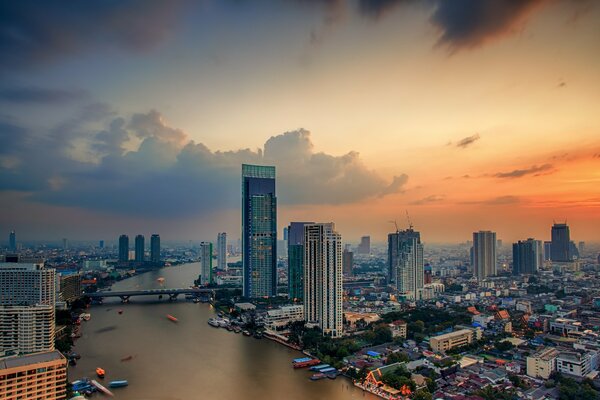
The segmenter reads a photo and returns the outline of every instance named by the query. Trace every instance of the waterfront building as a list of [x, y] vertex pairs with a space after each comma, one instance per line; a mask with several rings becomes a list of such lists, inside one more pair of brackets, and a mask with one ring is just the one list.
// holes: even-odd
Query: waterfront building
[[217, 267], [219, 270], [226, 271], [227, 269], [227, 234], [224, 232], [222, 232], [217, 234], [217, 263], [218, 261]]
[[482, 280], [490, 276], [494, 276], [497, 274], [496, 237], [496, 232], [488, 231], [473, 232], [472, 264], [473, 270], [473, 274], [478, 280]]
[[0, 264], [0, 300], [0, 305], [34, 305], [38, 304], [55, 306], [56, 297], [56, 270], [44, 268], [43, 263], [30, 263], [9, 262]]
[[14, 230], [11, 230], [9, 234], [9, 244], [8, 246], [9, 250], [14, 251], [15, 251], [17, 247], [16, 242], [16, 234]]
[[357, 250], [358, 254], [370, 254], [371, 249], [370, 244], [370, 236], [362, 236], [359, 244]]
[[145, 260], [145, 239], [143, 235], [139, 234], [135, 237], [135, 261], [139, 263], [143, 263]]
[[304, 228], [306, 224], [313, 224], [313, 222], [291, 222], [287, 229], [288, 245], [287, 243], [288, 257], [288, 288], [289, 298], [292, 300], [302, 301], [304, 297], [304, 237], [305, 239]]
[[343, 274], [348, 276], [352, 276], [353, 273], [354, 257], [353, 258], [354, 253], [348, 249], [344, 249], [343, 252], [342, 260], [343, 268]]
[[275, 167], [243, 164], [242, 169], [242, 253], [243, 277], [243, 293], [244, 297], [252, 298], [276, 296], [277, 292], [277, 207], [275, 171]]
[[539, 351], [532, 356], [528, 356], [526, 365], [527, 367], [527, 375], [536, 378], [549, 379], [551, 374], [556, 370], [556, 358], [558, 355], [558, 351], [553, 348], [547, 348]]
[[26, 354], [37, 352], [54, 350], [55, 328], [55, 309], [54, 305], [32, 305], [30, 306], [0, 306], [0, 353]]
[[536, 274], [541, 266], [540, 261], [544, 256], [540, 254], [540, 249], [542, 248], [541, 241], [530, 238], [525, 241], [519, 241], [513, 244], [513, 275]]
[[423, 246], [420, 240], [420, 232], [414, 231], [411, 225], [408, 230], [397, 231], [388, 235], [388, 274], [390, 282], [394, 282], [397, 290], [408, 298], [415, 299], [419, 290], [423, 288], [424, 284], [424, 271]]
[[551, 233], [551, 248], [550, 259], [554, 262], [567, 262], [572, 261], [571, 252], [570, 250], [571, 246], [570, 231], [568, 225], [565, 223], [556, 223], [552, 226]]
[[304, 242], [305, 246], [304, 259], [304, 311], [305, 319], [309, 322], [318, 324], [324, 335], [335, 337], [341, 337], [343, 332], [343, 318], [342, 303], [343, 291], [342, 286], [343, 282], [342, 269], [342, 248], [341, 235], [335, 231], [334, 223], [317, 223], [315, 224], [307, 224], [304, 229], [305, 235]]
[[129, 258], [129, 238], [127, 235], [123, 234], [119, 237], [119, 246], [118, 261], [122, 263], [128, 262]]
[[59, 277], [58, 300], [70, 303], [82, 296], [81, 275], [78, 273], [71, 273], [67, 274], [63, 273], [59, 273]]
[[4, 378], [0, 380], [0, 398], [6, 400], [50, 400], [66, 399], [67, 365], [67, 360], [60, 352], [54, 351], [37, 353], [15, 357], [8, 357], [0, 359], [0, 376]]
[[464, 346], [469, 344], [476, 340], [476, 331], [473, 329], [461, 329], [456, 331], [436, 336], [430, 338], [430, 346], [434, 352], [444, 352], [451, 349]]
[[208, 285], [214, 283], [213, 276], [212, 260], [213, 252], [213, 244], [210, 242], [201, 242], [200, 246], [201, 276], [201, 285]]
[[284, 306], [274, 309], [268, 310], [265, 319], [265, 325], [268, 329], [276, 331], [286, 328], [291, 322], [300, 321], [304, 321], [304, 309], [303, 305], [287, 305], [289, 306]]
[[153, 264], [160, 263], [161, 258], [160, 251], [161, 244], [160, 243], [160, 236], [157, 234], [152, 234], [151, 238], [150, 247], [150, 260]]

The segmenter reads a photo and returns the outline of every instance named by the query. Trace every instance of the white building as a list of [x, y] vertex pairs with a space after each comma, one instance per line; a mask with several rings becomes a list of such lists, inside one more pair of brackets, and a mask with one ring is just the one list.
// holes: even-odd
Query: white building
[[227, 234], [224, 232], [218, 233], [217, 240], [217, 259], [218, 263], [217, 266], [219, 270], [227, 270]]
[[598, 364], [598, 353], [595, 351], [589, 351], [587, 352], [560, 352], [556, 358], [556, 370], [561, 373], [568, 374], [580, 377], [584, 377], [593, 371], [597, 370]]
[[546, 348], [537, 353], [532, 356], [527, 357], [527, 375], [536, 378], [549, 379], [550, 375], [556, 370], [556, 358], [558, 354], [557, 350], [553, 348]]
[[290, 306], [285, 306], [275, 309], [267, 311], [267, 314], [265, 320], [265, 324], [269, 329], [274, 330], [279, 330], [286, 327], [289, 323], [297, 321], [304, 321], [304, 305], [288, 305]]
[[496, 232], [488, 231], [473, 232], [472, 264], [473, 268], [473, 274], [478, 280], [482, 280], [489, 276], [494, 276], [497, 274], [496, 237]]
[[304, 232], [305, 236], [304, 245], [304, 313], [306, 321], [317, 323], [321, 329], [324, 335], [329, 335], [333, 337], [341, 337], [343, 332], [343, 319], [342, 304], [343, 300], [342, 275], [342, 244], [341, 235], [335, 231], [334, 223], [305, 224]]
[[572, 332], [579, 332], [582, 328], [581, 322], [573, 319], [565, 318], [556, 318], [555, 320], [550, 322], [550, 331], [555, 334], [563, 336], [568, 336]]
[[0, 353], [5, 352], [13, 352], [16, 354], [26, 354], [30, 353], [54, 350], [55, 328], [55, 309], [53, 305], [35, 305], [31, 306], [0, 306]]
[[55, 269], [45, 269], [43, 263], [0, 263], [0, 305], [34, 305], [39, 304], [50, 305], [54, 307], [56, 299], [56, 273]]
[[201, 248], [200, 252], [201, 252], [200, 258], [201, 264], [201, 285], [207, 285], [213, 283], [212, 255], [213, 251], [212, 242], [201, 242], [200, 246]]

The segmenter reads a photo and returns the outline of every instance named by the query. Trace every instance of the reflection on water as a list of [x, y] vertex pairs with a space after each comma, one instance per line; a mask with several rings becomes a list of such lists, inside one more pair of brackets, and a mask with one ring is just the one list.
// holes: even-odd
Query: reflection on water
[[[187, 302], [181, 298], [177, 302], [159, 301], [152, 299], [133, 298], [130, 304], [120, 305], [117, 299], [100, 306], [91, 306], [92, 319], [82, 323], [82, 337], [77, 340], [74, 350], [83, 356], [77, 365], [69, 368], [69, 378], [73, 380], [84, 376], [93, 377], [96, 366], [106, 369], [106, 380], [128, 379], [129, 387], [114, 389], [115, 398], [137, 400], [219, 399], [228, 400], [253, 399], [325, 400], [358, 399], [374, 400], [377, 398], [353, 387], [349, 381], [341, 377], [335, 380], [309, 381], [310, 371], [292, 369], [290, 360], [302, 354], [265, 339], [259, 340], [224, 330], [210, 327], [206, 321], [214, 313], [210, 305]], [[164, 277], [163, 287], [188, 287], [199, 274], [200, 266], [196, 263], [149, 272], [115, 284], [112, 290], [126, 290], [140, 288], [158, 288], [162, 285], [156, 278]], [[178, 322], [174, 323], [165, 318], [167, 314], [177, 317]]]

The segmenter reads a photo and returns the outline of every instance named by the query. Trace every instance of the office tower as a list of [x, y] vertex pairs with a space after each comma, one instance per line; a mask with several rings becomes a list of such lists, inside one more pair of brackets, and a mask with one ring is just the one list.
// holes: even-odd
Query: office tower
[[392, 258], [392, 279], [395, 283], [396, 289], [402, 294], [411, 299], [416, 299], [418, 290], [423, 288], [424, 284], [424, 273], [423, 246], [420, 240], [420, 233], [415, 231], [411, 228], [388, 235], [388, 245], [396, 245], [397, 247], [391, 251], [388, 248], [388, 254], [396, 255], [396, 259]]
[[27, 263], [7, 262], [5, 263], [0, 263], [0, 305], [24, 306], [40, 304], [54, 307], [56, 298], [56, 270], [44, 268], [43, 263]]
[[243, 279], [243, 296], [251, 298], [277, 295], [277, 208], [275, 172], [275, 167], [243, 164], [242, 169], [242, 249]]
[[304, 279], [304, 313], [306, 321], [317, 323], [325, 336], [342, 337], [343, 325], [342, 298], [343, 294], [342, 283], [342, 247], [341, 236], [335, 230], [334, 223], [305, 224]]
[[545, 241], [543, 242], [544, 250], [544, 261], [550, 261], [551, 259], [551, 241]]
[[538, 268], [540, 268], [544, 266], [545, 258], [545, 242], [544, 242], [540, 240], [536, 240], [537, 249], [538, 261]]
[[14, 251], [16, 250], [16, 234], [14, 230], [11, 230], [9, 234], [9, 250]]
[[[407, 250], [406, 246], [412, 238], [416, 239], [416, 243], [420, 244], [420, 233], [413, 230], [412, 225], [409, 229], [388, 234], [388, 268], [387, 275], [388, 283], [395, 283], [396, 281], [397, 270], [400, 260], [401, 252]], [[421, 260], [421, 264], [419, 267], [422, 272], [423, 269], [423, 265]]]
[[55, 351], [37, 353], [23, 356], [4, 358], [0, 360], [0, 376], [4, 377], [0, 381], [0, 394], [4, 400], [17, 400], [22, 399], [33, 400], [66, 399], [67, 365], [67, 360], [59, 351]]
[[63, 238], [62, 241], [62, 246], [63, 250], [67, 250], [68, 248], [68, 240], [67, 238]]
[[347, 249], [344, 249], [343, 252], [342, 260], [343, 270], [343, 274], [346, 275], [351, 276], [353, 273], [353, 252]]
[[55, 309], [54, 305], [39, 305], [32, 305], [18, 306], [4, 305], [0, 306], [0, 353], [7, 352], [11, 352], [15, 354], [24, 354], [54, 350], [55, 340]]
[[540, 255], [541, 241], [530, 238], [525, 241], [519, 241], [513, 244], [513, 275], [536, 274], [541, 266], [540, 261]]
[[424, 284], [431, 284], [432, 282], [433, 275], [432, 273], [432, 269], [431, 265], [427, 264], [425, 264], [424, 269]]
[[495, 276], [497, 272], [496, 241], [496, 232], [488, 231], [473, 232], [473, 274], [478, 280], [482, 280], [489, 276]]
[[138, 262], [144, 262], [145, 258], [145, 239], [143, 235], [139, 234], [135, 237], [135, 261]]
[[570, 241], [569, 244], [569, 257], [571, 260], [580, 258], [579, 250], [574, 241]]
[[224, 232], [218, 233], [217, 240], [217, 250], [218, 264], [217, 266], [219, 270], [227, 270], [227, 234]]
[[358, 246], [357, 251], [360, 254], [370, 254], [370, 236], [363, 236]]
[[578, 249], [579, 255], [581, 258], [585, 252], [585, 242], [583, 241], [579, 241], [578, 244]]
[[200, 242], [201, 260], [201, 285], [208, 285], [213, 283], [212, 256], [213, 252], [213, 246], [211, 242]]
[[160, 263], [161, 258], [160, 251], [160, 236], [157, 234], [152, 234], [151, 238], [150, 249], [150, 261], [153, 263]]
[[100, 240], [99, 243], [99, 247], [100, 249], [104, 249], [105, 244], [104, 240]]
[[121, 262], [127, 262], [129, 259], [129, 237], [124, 234], [119, 237], [119, 254], [118, 261]]
[[288, 250], [288, 290], [290, 299], [301, 301], [303, 300], [304, 286], [304, 227], [308, 224], [313, 224], [313, 222], [291, 222], [287, 230], [288, 234], [288, 242], [287, 246]]
[[551, 253], [550, 257], [551, 261], [556, 262], [565, 262], [572, 261], [572, 258], [570, 256], [570, 234], [568, 225], [565, 223], [555, 223], [551, 230]]

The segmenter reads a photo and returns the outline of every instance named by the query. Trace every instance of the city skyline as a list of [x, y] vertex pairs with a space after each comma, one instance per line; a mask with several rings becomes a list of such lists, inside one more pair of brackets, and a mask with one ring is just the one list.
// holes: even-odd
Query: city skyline
[[[220, 231], [236, 232], [240, 216], [236, 193], [239, 186], [239, 164], [248, 163], [277, 166], [279, 186], [279, 230], [293, 220], [334, 220], [345, 238], [354, 241], [365, 233], [382, 242], [390, 229], [388, 222], [408, 212], [431, 242], [461, 242], [478, 229], [490, 229], [509, 242], [532, 237], [547, 239], [547, 226], [554, 220], [568, 220], [577, 240], [598, 241], [596, 227], [600, 221], [598, 179], [600, 147], [596, 114], [600, 91], [597, 23], [600, 6], [567, 1], [531, 1], [517, 7], [499, 4], [503, 17], [494, 25], [487, 5], [470, 15], [474, 22], [463, 31], [455, 29], [469, 10], [461, 3], [450, 12], [444, 2], [269, 2], [217, 2], [201, 5], [185, 3], [153, 4], [141, 10], [131, 3], [118, 10], [125, 19], [116, 18], [111, 6], [78, 4], [65, 13], [64, 4], [37, 4], [50, 19], [42, 26], [29, 11], [30, 2], [2, 4], [2, 17], [24, 36], [36, 39], [24, 44], [12, 35], [0, 36], [0, 42], [11, 56], [0, 61], [0, 99], [4, 112], [0, 122], [0, 136], [6, 145], [0, 155], [1, 226], [18, 231], [21, 240], [59, 238], [103, 239], [122, 231], [159, 231], [173, 240], [208, 239]], [[100, 16], [94, 23], [76, 23]]]

